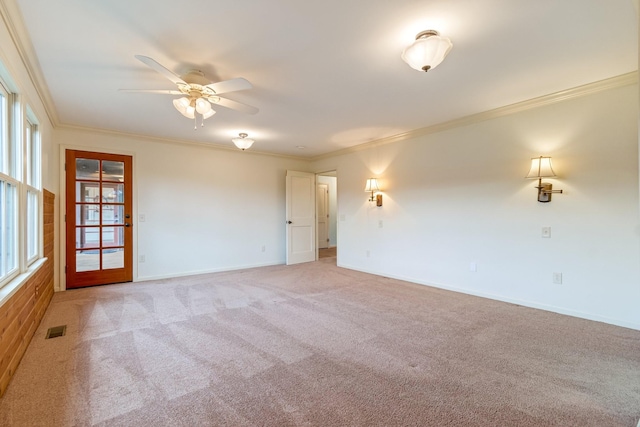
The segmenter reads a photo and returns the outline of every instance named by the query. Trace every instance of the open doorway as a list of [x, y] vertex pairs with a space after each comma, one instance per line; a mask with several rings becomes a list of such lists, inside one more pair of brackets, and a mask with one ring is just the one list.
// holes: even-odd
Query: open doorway
[[337, 259], [337, 171], [327, 171], [329, 172], [318, 173], [316, 179], [316, 195], [317, 241], [318, 259], [327, 258]]

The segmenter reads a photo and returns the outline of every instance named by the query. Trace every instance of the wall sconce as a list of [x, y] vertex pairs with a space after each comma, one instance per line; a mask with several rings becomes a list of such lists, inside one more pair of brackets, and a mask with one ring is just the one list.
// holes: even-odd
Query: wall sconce
[[542, 178], [547, 178], [556, 177], [556, 175], [552, 168], [551, 161], [551, 157], [540, 156], [531, 159], [531, 168], [526, 178], [529, 179], [538, 179], [538, 200], [540, 202], [550, 202], [552, 193], [563, 193], [563, 190], [552, 190], [552, 183], [542, 183]]
[[381, 191], [376, 178], [370, 178], [366, 180], [365, 192], [371, 192], [371, 197], [367, 201], [373, 202], [375, 201], [378, 207], [382, 206], [382, 194], [373, 194], [380, 191]]

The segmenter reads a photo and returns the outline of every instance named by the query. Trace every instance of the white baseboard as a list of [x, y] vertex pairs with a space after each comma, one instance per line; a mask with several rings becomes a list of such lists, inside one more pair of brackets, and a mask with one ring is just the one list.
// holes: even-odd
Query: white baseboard
[[345, 268], [379, 276], [386, 277], [432, 287], [495, 300], [519, 305], [570, 316], [605, 323], [636, 330], [640, 330], [640, 324], [603, 316], [595, 314], [582, 312], [562, 307], [558, 307], [531, 301], [522, 300], [495, 294], [476, 291], [472, 289], [462, 288], [445, 284], [426, 282], [414, 278], [395, 275], [388, 275], [362, 269], [342, 264], [338, 264], [339, 267]]
[[220, 268], [215, 269], [199, 270], [183, 272], [170, 273], [165, 275], [147, 276], [139, 276], [132, 281], [135, 282], [140, 282], [173, 278], [206, 274], [223, 272], [240, 270], [252, 268], [263, 267], [278, 265], [283, 265], [283, 262], [271, 262], [267, 263], [263, 263], [246, 265], [239, 265]]

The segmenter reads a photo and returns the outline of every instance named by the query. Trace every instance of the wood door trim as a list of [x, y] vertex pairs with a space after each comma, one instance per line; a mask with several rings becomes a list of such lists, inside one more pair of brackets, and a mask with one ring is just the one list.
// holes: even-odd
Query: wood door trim
[[[65, 149], [65, 224], [66, 284], [66, 288], [72, 288], [104, 284], [133, 281], [133, 217], [132, 213], [133, 201], [132, 169], [133, 157], [129, 155], [93, 152], [80, 150]], [[124, 163], [124, 198], [125, 214], [131, 215], [128, 221], [132, 226], [124, 227], [124, 268], [81, 272], [76, 272], [76, 248], [75, 235], [76, 221], [75, 217], [76, 199], [76, 173], [75, 162], [77, 158], [93, 159], [107, 161], [118, 161]], [[106, 179], [107, 183], [114, 182]], [[101, 220], [99, 227], [103, 227]]]

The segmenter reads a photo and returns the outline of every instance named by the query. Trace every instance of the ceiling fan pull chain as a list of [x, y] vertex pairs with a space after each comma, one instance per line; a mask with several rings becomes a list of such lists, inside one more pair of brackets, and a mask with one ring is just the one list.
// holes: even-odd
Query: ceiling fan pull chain
[[202, 118], [201, 127], [204, 127], [204, 115], [201, 115]]
[[197, 116], [194, 112], [194, 130], [197, 130]]

